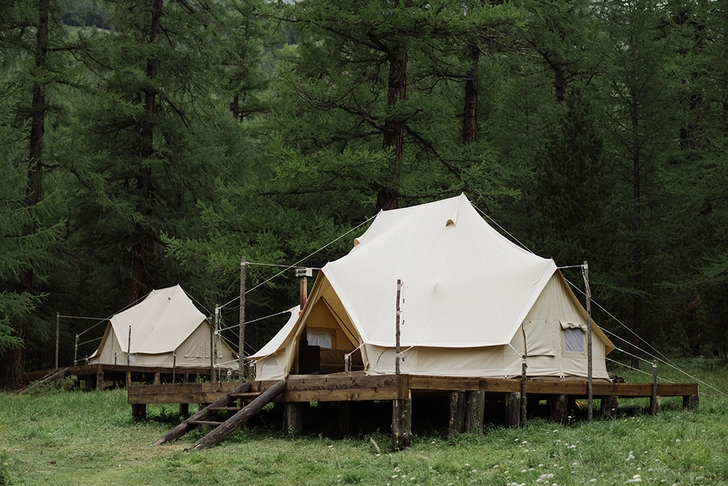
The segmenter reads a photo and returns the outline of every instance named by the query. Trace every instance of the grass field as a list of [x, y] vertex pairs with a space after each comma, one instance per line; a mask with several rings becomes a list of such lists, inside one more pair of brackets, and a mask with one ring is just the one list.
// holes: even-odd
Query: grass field
[[[389, 453], [390, 437], [385, 433], [337, 440], [321, 437], [286, 437], [276, 430], [242, 430], [214, 449], [189, 452], [184, 451], [201, 435], [195, 432], [170, 445], [156, 447], [149, 445], [174, 425], [177, 408], [172, 406], [148, 406], [149, 421], [133, 423], [124, 389], [99, 392], [49, 391], [28, 395], [0, 394], [0, 485], [147, 485], [244, 484], [249, 485], [388, 484], [581, 485], [648, 484], [661, 485], [728, 484], [728, 397], [702, 385], [700, 407], [694, 411], [682, 411], [680, 398], [664, 399], [664, 411], [656, 417], [643, 414], [647, 400], [621, 401], [622, 414], [618, 419], [586, 423], [580, 419], [565, 427], [540, 420], [530, 420], [526, 429], [489, 428], [483, 436], [463, 435], [451, 439], [435, 434], [415, 437], [412, 447], [400, 453]], [[680, 364], [701, 380], [721, 390], [728, 390], [728, 368], [714, 361], [696, 360]], [[673, 374], [670, 380], [685, 382], [691, 379]]]

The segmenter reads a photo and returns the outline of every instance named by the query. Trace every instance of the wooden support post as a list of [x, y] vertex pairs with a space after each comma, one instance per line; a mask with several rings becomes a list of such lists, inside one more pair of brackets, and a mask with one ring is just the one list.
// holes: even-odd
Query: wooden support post
[[350, 433], [350, 408], [351, 403], [347, 401], [338, 402], [339, 427], [339, 431], [342, 435], [346, 435]]
[[655, 416], [658, 412], [660, 407], [660, 398], [657, 394], [657, 386], [658, 382], [657, 373], [657, 363], [653, 361], [652, 366], [652, 393], [650, 399], [650, 414]]
[[605, 396], [601, 398], [600, 410], [602, 418], [616, 418], [618, 411], [619, 396]]
[[286, 384], [286, 380], [281, 380], [269, 388], [244, 408], [238, 412], [225, 422], [219, 426], [213, 431], [195, 443], [191, 449], [203, 449], [211, 447], [228, 437], [232, 433], [238, 429], [263, 408], [266, 404], [271, 402], [278, 396], [285, 392]]
[[291, 435], [296, 435], [302, 433], [303, 429], [303, 418], [305, 407], [309, 404], [304, 402], [286, 402], [284, 405], [284, 433]]
[[520, 426], [520, 413], [521, 405], [520, 403], [521, 397], [520, 393], [507, 393], [506, 396], [506, 424], [508, 427], [515, 428]]
[[696, 408], [699, 404], [699, 396], [697, 395], [691, 395], [687, 396], [683, 396], [683, 408], [687, 409], [688, 410], [692, 410]]
[[131, 373], [132, 372], [128, 371], [126, 373], [126, 386], [128, 387], [132, 382]]
[[220, 325], [220, 308], [217, 303], [215, 307], [214, 324], [211, 339], [211, 383], [218, 383], [218, 378], [217, 371], [215, 366], [217, 357], [217, 342]]
[[412, 399], [396, 399], [392, 401], [392, 451], [400, 451], [406, 449], [410, 445], [412, 438], [412, 430], [411, 426], [412, 420]]
[[74, 353], [74, 355], [73, 366], [77, 366], [77, 356], [78, 350], [79, 336], [77, 333], [75, 336]]
[[400, 361], [401, 355], [400, 340], [401, 310], [400, 306], [402, 285], [401, 279], [397, 279], [396, 295], [395, 338], [395, 372], [398, 384], [400, 398], [392, 401], [392, 450], [395, 451], [403, 450], [410, 445], [412, 437], [411, 417], [412, 413], [412, 401], [410, 397], [409, 383], [408, 379], [402, 377], [400, 373]]
[[60, 314], [61, 313], [57, 312], [56, 317], [56, 334], [55, 355], [55, 369], [56, 371], [59, 367], [59, 326]]
[[448, 434], [453, 435], [463, 433], [465, 429], [466, 394], [466, 391], [452, 391], [450, 398], [450, 406], [449, 429]]
[[520, 413], [520, 426], [525, 428], [527, 420], [527, 395], [526, 391], [527, 387], [527, 358], [524, 354], [522, 357], [522, 370], [521, 381], [520, 404], [521, 408]]
[[99, 364], [97, 367], [97, 378], [96, 383], [98, 392], [99, 391], [103, 391], [104, 389], [104, 376], [103, 365]]
[[400, 374], [400, 356], [401, 352], [400, 343], [400, 318], [401, 310], [400, 306], [401, 298], [401, 292], [402, 284], [401, 279], [397, 279], [396, 294], [395, 338], [395, 373], [398, 377]]
[[128, 328], [128, 332], [127, 361], [127, 366], [131, 365], [130, 364], [131, 346], [131, 324]]
[[583, 276], [585, 283], [586, 297], [587, 327], [586, 331], [587, 335], [587, 388], [588, 410], [588, 423], [593, 422], [593, 348], [591, 322], [591, 295], [588, 272], [588, 262], [584, 261], [582, 266]]
[[241, 257], [240, 272], [241, 272], [240, 283], [240, 297], [239, 320], [239, 341], [238, 345], [239, 363], [239, 383], [244, 383], [244, 353], [245, 336], [244, 338], [245, 330], [245, 299], [246, 277], [246, 269], [247, 263], [245, 257]]
[[189, 417], [189, 403], [180, 403], [179, 406], [179, 416], [184, 417], [185, 419]]
[[483, 432], [484, 412], [485, 406], [485, 392], [479, 391], [467, 391], [466, 394], [465, 432], [481, 435]]
[[146, 417], [146, 404], [132, 404], [132, 416], [133, 420], [138, 421], [144, 420]]
[[549, 401], [551, 412], [550, 418], [552, 422], [556, 422], [565, 425], [568, 423], [568, 396], [563, 394], [559, 395], [552, 395], [549, 397]]

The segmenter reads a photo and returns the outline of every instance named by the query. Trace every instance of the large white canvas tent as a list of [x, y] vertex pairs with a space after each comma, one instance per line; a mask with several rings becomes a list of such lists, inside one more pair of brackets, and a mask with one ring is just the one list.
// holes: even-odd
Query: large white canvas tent
[[291, 319], [269, 343], [251, 358], [255, 361], [257, 379], [278, 379], [300, 371], [301, 354], [313, 345], [347, 354], [361, 355], [361, 363], [367, 374], [393, 373], [395, 359], [396, 281], [402, 279], [404, 300], [401, 305], [401, 371], [408, 374], [446, 376], [503, 377], [521, 376], [522, 356], [527, 356], [527, 374], [532, 377], [587, 377], [587, 331], [593, 336], [593, 375], [595, 379], [608, 379], [604, 356], [615, 348], [594, 322], [588, 330], [586, 313], [553, 261], [539, 257], [510, 242], [487, 224], [465, 196], [461, 196], [408, 208], [380, 212], [366, 232], [358, 238], [349, 254], [324, 266], [318, 275], [303, 311], [291, 310]]
[[[113, 364], [152, 367], [210, 367], [212, 346], [211, 337], [211, 326], [205, 315], [200, 312], [180, 286], [176, 286], [152, 291], [145, 299], [136, 305], [111, 317], [98, 349], [89, 359], [90, 364]], [[237, 368], [237, 354], [222, 340], [218, 340], [216, 366], [224, 369]]]

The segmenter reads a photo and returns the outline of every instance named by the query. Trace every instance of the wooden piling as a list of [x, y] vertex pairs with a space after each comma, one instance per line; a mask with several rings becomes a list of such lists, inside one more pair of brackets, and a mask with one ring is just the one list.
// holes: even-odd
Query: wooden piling
[[138, 421], [144, 420], [146, 417], [146, 404], [132, 404], [132, 414], [133, 420]]
[[412, 436], [411, 420], [412, 416], [412, 399], [397, 399], [392, 401], [392, 451], [400, 451], [406, 449], [411, 444]]
[[527, 419], [527, 395], [526, 391], [527, 387], [527, 357], [524, 355], [522, 358], [522, 370], [521, 381], [520, 404], [520, 426], [525, 428]]
[[284, 433], [291, 435], [295, 435], [300, 434], [303, 430], [303, 421], [304, 409], [307, 403], [295, 402], [288, 402], [284, 404]]
[[602, 396], [600, 402], [600, 410], [602, 418], [606, 419], [611, 418], [616, 418], [618, 411], [619, 396]]
[[350, 433], [350, 419], [351, 411], [350, 402], [338, 402], [339, 434], [346, 435]]
[[697, 395], [690, 395], [688, 396], [683, 396], [683, 408], [690, 410], [692, 410], [696, 408], [699, 404], [699, 396]]
[[550, 410], [551, 412], [550, 418], [552, 422], [560, 423], [564, 425], [568, 424], [568, 396], [563, 394], [561, 395], [554, 395], [549, 397]]
[[650, 414], [655, 416], [658, 412], [660, 407], [660, 398], [657, 394], [657, 386], [658, 382], [657, 373], [657, 363], [653, 361], [652, 366], [652, 394], [650, 398]]
[[466, 402], [465, 429], [466, 433], [472, 433], [482, 435], [483, 431], [483, 427], [485, 404], [485, 392], [477, 391], [468, 391], [466, 394]]
[[103, 391], [104, 389], [104, 376], [103, 365], [98, 365], [97, 368], [97, 373], [96, 386], [98, 391]]
[[506, 393], [506, 424], [508, 427], [515, 428], [520, 426], [520, 418], [521, 414], [520, 412], [521, 406], [520, 402], [521, 398], [521, 393]]
[[465, 391], [451, 391], [450, 402], [449, 427], [448, 434], [453, 435], [463, 433], [465, 429], [466, 393]]

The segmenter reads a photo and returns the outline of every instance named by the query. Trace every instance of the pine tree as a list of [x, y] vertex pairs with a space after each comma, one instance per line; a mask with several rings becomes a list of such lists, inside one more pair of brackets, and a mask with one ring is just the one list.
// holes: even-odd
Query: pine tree
[[126, 0], [113, 3], [112, 32], [93, 31], [81, 36], [86, 49], [84, 59], [98, 88], [89, 93], [88, 101], [78, 107], [80, 142], [83, 156], [65, 161], [78, 180], [74, 217], [71, 223], [76, 233], [75, 243], [88, 252], [90, 258], [121, 270], [121, 282], [107, 282], [113, 288], [126, 288], [126, 303], [138, 300], [156, 285], [168, 285], [176, 273], [164, 259], [165, 246], [161, 239], [161, 232], [180, 237], [196, 233], [198, 205], [210, 199], [215, 178], [234, 170], [240, 128], [230, 123], [229, 105], [240, 88], [232, 81], [240, 77], [211, 76], [211, 73], [229, 73], [239, 59], [227, 56], [233, 49], [226, 28], [226, 15], [237, 12], [230, 3], [187, 2], [156, 0], [152, 3]]

